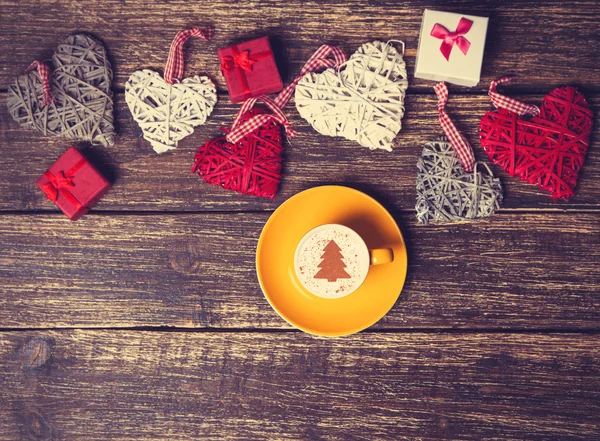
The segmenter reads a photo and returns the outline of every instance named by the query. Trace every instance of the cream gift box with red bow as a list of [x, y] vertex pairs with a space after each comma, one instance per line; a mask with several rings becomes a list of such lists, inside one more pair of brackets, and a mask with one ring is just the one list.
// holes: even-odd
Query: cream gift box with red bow
[[415, 72], [414, 77], [437, 81], [444, 81], [459, 85], [471, 87], [475, 86], [479, 83], [484, 51], [488, 21], [488, 17], [482, 17], [430, 10], [426, 9], [424, 13], [421, 27]]

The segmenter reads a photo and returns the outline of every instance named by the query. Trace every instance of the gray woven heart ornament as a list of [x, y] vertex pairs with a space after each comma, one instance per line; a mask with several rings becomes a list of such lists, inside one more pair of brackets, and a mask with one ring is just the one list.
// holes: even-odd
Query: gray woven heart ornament
[[47, 135], [61, 136], [74, 141], [85, 141], [106, 146], [113, 145], [115, 134], [111, 85], [113, 74], [104, 46], [98, 41], [84, 34], [74, 34], [67, 37], [57, 48], [53, 56], [51, 69], [44, 63], [34, 62], [25, 74], [18, 77], [14, 84], [10, 86], [7, 107], [13, 119], [25, 127], [37, 130]]
[[[425, 224], [457, 221], [491, 216], [500, 205], [503, 198], [501, 183], [492, 173], [487, 165], [476, 163], [473, 150], [467, 139], [459, 132], [445, 109], [448, 99], [448, 87], [442, 82], [433, 86], [438, 100], [438, 117], [440, 125], [447, 138], [443, 137], [437, 141], [426, 144], [417, 165], [419, 171], [416, 183], [417, 194], [416, 211], [418, 222]], [[487, 170], [481, 171], [482, 166]]]
[[392, 142], [401, 128], [401, 119], [404, 114], [404, 100], [408, 83], [405, 63], [402, 56], [390, 42], [386, 43], [375, 41], [362, 45], [350, 58], [342, 70], [328, 69], [321, 73], [310, 73], [303, 77], [296, 87], [295, 98], [297, 108], [301, 116], [309, 122], [319, 133], [330, 136], [340, 136], [357, 142], [372, 149], [392, 150]]
[[178, 32], [171, 46], [169, 57], [165, 69], [164, 79], [156, 72], [149, 70], [136, 71], [130, 77], [125, 86], [125, 99], [134, 119], [141, 128], [145, 139], [149, 141], [156, 153], [162, 153], [176, 148], [179, 141], [192, 133], [195, 127], [204, 123], [212, 112], [217, 100], [216, 88], [209, 78], [197, 76], [181, 80], [184, 72], [183, 45], [190, 36], [196, 36], [209, 40], [212, 33], [195, 28]]
[[416, 215], [419, 223], [425, 224], [458, 221], [491, 216], [500, 205], [503, 198], [502, 187], [499, 179], [494, 177], [487, 164], [475, 163], [473, 172], [465, 172], [463, 166], [452, 145], [443, 137], [436, 141], [427, 143], [424, 148], [417, 164], [418, 170], [416, 185], [417, 194]]

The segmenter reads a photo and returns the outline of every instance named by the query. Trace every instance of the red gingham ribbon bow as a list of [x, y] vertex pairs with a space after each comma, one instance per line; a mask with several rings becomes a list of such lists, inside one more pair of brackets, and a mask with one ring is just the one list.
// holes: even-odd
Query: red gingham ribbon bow
[[445, 110], [445, 106], [448, 100], [448, 90], [446, 85], [443, 81], [433, 86], [438, 99], [438, 103], [439, 121], [441, 126], [449, 141], [453, 147], [462, 163], [464, 169], [468, 172], [473, 171], [475, 159], [473, 150], [472, 148], [466, 139], [457, 129]]
[[[286, 135], [291, 138], [296, 134], [291, 128], [287, 119], [281, 109], [286, 106], [290, 99], [296, 86], [303, 76], [309, 73], [322, 69], [338, 67], [347, 61], [347, 57], [341, 48], [328, 45], [322, 45], [309, 59], [293, 82], [283, 89], [274, 100], [264, 95], [246, 100], [241, 107], [231, 127], [231, 131], [227, 135], [227, 141], [234, 143], [238, 142], [249, 133], [253, 132], [270, 119], [274, 120], [283, 125], [286, 131]], [[240, 124], [241, 117], [255, 105], [258, 100], [263, 101], [274, 114], [259, 114]], [[333, 56], [333, 59], [328, 57]]]
[[74, 187], [73, 180], [73, 176], [65, 176], [65, 171], [60, 171], [54, 176], [50, 178], [48, 183], [44, 184], [42, 188], [43, 191], [46, 195], [49, 200], [56, 202], [60, 189], [65, 188], [70, 188]]
[[30, 65], [25, 71], [26, 74], [33, 70], [37, 70], [43, 84], [43, 95], [42, 102], [43, 106], [47, 106], [54, 102], [54, 97], [51, 91], [50, 78], [50, 67], [46, 64], [42, 62], [38, 61], [33, 61]]
[[[248, 112], [254, 106], [259, 99], [274, 113], [272, 114], [261, 114], [251, 118], [243, 124], [236, 127], [237, 117], [233, 124], [231, 130], [226, 137], [228, 141], [234, 143], [240, 140], [249, 133], [259, 128], [259, 127], [270, 119], [278, 122], [284, 127], [287, 138], [292, 138], [297, 134], [291, 127], [287, 118], [276, 101], [265, 95], [261, 95], [261, 96], [249, 99], [245, 101], [240, 110], [237, 116], [245, 114], [243, 111], [246, 107]], [[230, 135], [235, 132], [234, 136]]]
[[473, 23], [471, 20], [461, 17], [455, 32], [450, 32], [447, 28], [437, 22], [432, 29], [430, 35], [436, 38], [443, 40], [440, 49], [441, 52], [446, 59], [448, 61], [454, 45], [457, 45], [460, 50], [466, 55], [467, 54], [471, 44], [464, 36], [471, 28]]
[[512, 79], [509, 77], [504, 77], [491, 82], [488, 93], [494, 106], [497, 108], [503, 108], [519, 115], [529, 114], [535, 117], [539, 115], [540, 110], [537, 106], [524, 103], [513, 98], [508, 97], [501, 94], [496, 91], [497, 85], [508, 82]]
[[171, 45], [169, 54], [164, 73], [164, 78], [167, 83], [170, 84], [181, 81], [184, 71], [183, 45], [191, 36], [200, 37], [207, 41], [211, 39], [215, 29], [209, 28], [203, 31], [199, 28], [193, 28], [191, 29], [179, 31], [176, 35]]

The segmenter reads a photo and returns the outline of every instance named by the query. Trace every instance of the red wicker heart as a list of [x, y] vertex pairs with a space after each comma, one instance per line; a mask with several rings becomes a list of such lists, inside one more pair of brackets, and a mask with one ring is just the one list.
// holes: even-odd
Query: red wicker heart
[[[208, 183], [239, 192], [265, 198], [274, 199], [282, 176], [282, 148], [281, 125], [276, 122], [270, 120], [234, 144], [228, 142], [224, 136], [211, 141], [200, 147], [195, 156], [195, 161], [191, 172], [196, 173]], [[241, 124], [251, 117], [266, 111], [263, 109], [252, 109], [241, 117]]]
[[494, 164], [498, 165], [512, 176], [517, 176], [525, 182], [535, 184], [543, 190], [550, 192], [553, 199], [567, 200], [573, 196], [579, 173], [583, 165], [591, 134], [593, 113], [584, 96], [575, 87], [567, 86], [552, 90], [543, 100], [540, 115], [530, 119], [523, 119], [516, 114], [505, 109], [486, 113], [481, 120], [480, 129], [480, 143]]

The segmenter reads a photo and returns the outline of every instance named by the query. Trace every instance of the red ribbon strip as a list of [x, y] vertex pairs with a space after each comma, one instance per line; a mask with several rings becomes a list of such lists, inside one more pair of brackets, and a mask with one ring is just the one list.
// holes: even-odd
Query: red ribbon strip
[[250, 56], [250, 51], [247, 50], [240, 52], [235, 45], [230, 47], [234, 56], [225, 56], [221, 65], [221, 70], [224, 76], [225, 72], [229, 72], [234, 69], [237, 70], [243, 92], [243, 99], [245, 100], [250, 97], [251, 93], [245, 72], [251, 72], [253, 69], [253, 64], [261, 59], [272, 56], [272, 51], [269, 50], [255, 53]]
[[77, 211], [83, 208], [83, 206], [73, 195], [68, 189], [72, 188], [76, 185], [73, 183], [74, 175], [87, 161], [82, 157], [73, 167], [66, 172], [62, 170], [55, 175], [48, 170], [43, 174], [49, 182], [43, 185], [42, 189], [48, 199], [56, 203], [60, 192], [61, 197], [65, 198], [71, 205], [75, 206]]
[[471, 43], [463, 36], [470, 31], [473, 23], [471, 20], [461, 17], [455, 32], [451, 32], [444, 26], [438, 23], [435, 24], [432, 29], [430, 35], [436, 38], [443, 40], [440, 49], [441, 52], [448, 62], [453, 46], [457, 45], [462, 52], [466, 55], [470, 47]]
[[539, 115], [540, 110], [537, 106], [524, 103], [513, 98], [508, 97], [501, 94], [496, 91], [498, 85], [500, 84], [509, 82], [512, 79], [509, 77], [503, 77], [498, 80], [491, 82], [488, 93], [494, 106], [497, 108], [503, 108], [519, 115], [529, 114], [535, 117]]
[[42, 102], [43, 106], [47, 106], [54, 102], [55, 99], [51, 91], [51, 86], [50, 81], [51, 71], [50, 67], [46, 64], [42, 62], [38, 61], [33, 61], [30, 65], [25, 71], [26, 74], [33, 70], [37, 70], [40, 77], [42, 81], [43, 87], [43, 97]]
[[[227, 142], [236, 143], [249, 133], [252, 132], [269, 120], [274, 120], [283, 125], [286, 131], [286, 135], [291, 138], [296, 134], [291, 128], [287, 119], [281, 109], [286, 106], [290, 99], [296, 86], [303, 76], [309, 73], [328, 68], [337, 68], [347, 61], [347, 57], [343, 50], [338, 47], [327, 45], [322, 45], [309, 59], [293, 82], [286, 87], [279, 93], [274, 100], [265, 95], [246, 100], [241, 107], [231, 127], [231, 131], [227, 135]], [[241, 124], [241, 117], [254, 106], [258, 100], [263, 101], [274, 114], [269, 114], [265, 113], [256, 115]], [[333, 59], [328, 57], [333, 56]]]
[[450, 143], [456, 152], [462, 164], [465, 171], [469, 172], [473, 171], [475, 162], [474, 153], [472, 148], [466, 139], [458, 130], [445, 110], [445, 106], [448, 100], [448, 91], [446, 83], [442, 82], [435, 85], [434, 89], [438, 99], [439, 122]]
[[191, 29], [179, 31], [176, 35], [171, 45], [168, 59], [165, 67], [164, 78], [168, 84], [173, 84], [182, 80], [184, 71], [184, 67], [183, 44], [192, 36], [199, 37], [209, 41], [212, 37], [215, 29], [209, 28], [203, 31], [199, 28], [193, 28]]

